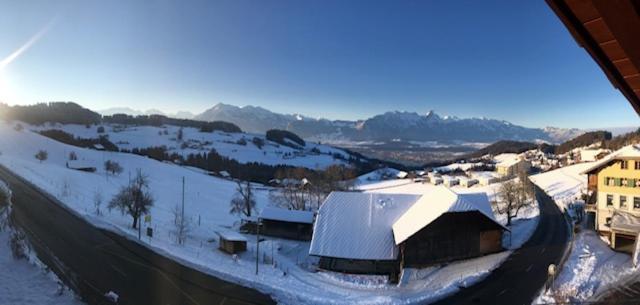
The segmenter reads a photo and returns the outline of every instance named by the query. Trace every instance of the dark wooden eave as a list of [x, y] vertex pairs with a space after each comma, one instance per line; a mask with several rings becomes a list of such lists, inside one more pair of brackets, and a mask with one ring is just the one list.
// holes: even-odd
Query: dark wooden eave
[[564, 24], [580, 46], [584, 48], [599, 65], [612, 83], [628, 100], [640, 116], [640, 0], [545, 0]]

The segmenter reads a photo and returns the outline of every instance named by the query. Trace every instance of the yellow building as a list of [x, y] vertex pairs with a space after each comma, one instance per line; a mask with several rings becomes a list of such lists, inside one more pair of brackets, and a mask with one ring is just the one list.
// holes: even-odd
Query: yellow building
[[518, 172], [523, 171], [528, 172], [530, 168], [530, 163], [522, 158], [520, 157], [515, 157], [503, 161], [497, 164], [496, 165], [496, 170], [497, 174], [503, 177], [511, 177], [516, 176]]
[[588, 189], [592, 193], [587, 203], [587, 212], [595, 212], [595, 227], [601, 234], [610, 237], [611, 245], [614, 249], [627, 252], [633, 252], [634, 244], [640, 231], [640, 146], [629, 145], [611, 154], [598, 162], [582, 173], [588, 175]]

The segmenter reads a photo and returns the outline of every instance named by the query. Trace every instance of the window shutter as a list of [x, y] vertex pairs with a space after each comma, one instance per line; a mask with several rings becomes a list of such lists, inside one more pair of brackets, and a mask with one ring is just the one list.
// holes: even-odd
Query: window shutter
[[628, 179], [628, 184], [627, 186], [632, 188], [635, 187], [636, 183], [636, 179]]

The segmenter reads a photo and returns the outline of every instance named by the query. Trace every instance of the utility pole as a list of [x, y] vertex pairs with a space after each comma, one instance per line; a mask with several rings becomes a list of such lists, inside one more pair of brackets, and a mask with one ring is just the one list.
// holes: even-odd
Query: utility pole
[[259, 245], [260, 239], [259, 241], [260, 227], [260, 219], [258, 216], [256, 224], [256, 263], [255, 270], [257, 276], [258, 274], [259, 256]]

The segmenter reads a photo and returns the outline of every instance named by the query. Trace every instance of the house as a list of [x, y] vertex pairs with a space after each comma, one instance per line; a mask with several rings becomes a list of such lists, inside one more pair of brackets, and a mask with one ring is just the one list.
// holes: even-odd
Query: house
[[66, 167], [71, 169], [88, 172], [94, 172], [97, 170], [95, 165], [91, 162], [90, 162], [83, 160], [71, 160], [66, 162]]
[[232, 231], [219, 231], [217, 233], [219, 237], [219, 250], [226, 252], [230, 254], [234, 254], [246, 251], [247, 247], [247, 239], [242, 235], [236, 232]]
[[223, 171], [225, 170], [221, 171], [218, 173], [220, 177], [225, 178], [230, 178], [231, 176], [229, 172], [227, 171]]
[[443, 178], [439, 176], [435, 176], [432, 178], [430, 178], [430, 182], [435, 185], [438, 185], [443, 183]]
[[319, 210], [310, 247], [309, 254], [320, 258], [318, 268], [341, 272], [367, 274], [385, 274], [396, 280], [403, 267], [422, 267], [445, 262], [484, 255], [502, 250], [502, 233], [506, 228], [496, 220], [487, 197], [485, 193], [459, 194], [445, 187], [439, 187], [426, 194], [400, 194], [333, 192], [329, 195]]
[[105, 148], [102, 144], [96, 143], [97, 144], [93, 144], [93, 148], [97, 150], [101, 151], [105, 150]]
[[291, 210], [274, 207], [265, 207], [259, 216], [260, 226], [260, 234], [269, 236], [299, 240], [311, 240], [313, 229], [314, 213], [310, 211]]
[[399, 179], [404, 179], [408, 177], [408, 173], [404, 171], [400, 171], [396, 174], [396, 178]]
[[595, 214], [595, 228], [600, 234], [609, 238], [613, 249], [622, 251], [631, 252], [637, 236], [640, 231], [640, 227], [634, 224], [640, 223], [640, 145], [629, 145], [612, 153], [605, 158], [597, 162], [582, 173], [588, 175], [588, 190], [591, 194], [586, 205], [586, 212]]
[[579, 161], [582, 162], [593, 162], [599, 160], [603, 158], [610, 153], [610, 151], [605, 149], [583, 149], [579, 151]]
[[515, 176], [518, 172], [523, 170], [528, 172], [530, 168], [530, 162], [518, 157], [511, 158], [506, 159], [496, 164], [496, 171], [500, 176], [505, 177], [511, 177]]
[[493, 172], [489, 172], [485, 171], [483, 172], [474, 172], [472, 173], [472, 177], [477, 180], [478, 184], [484, 186], [489, 185], [495, 183], [499, 181], [499, 177], [496, 177], [497, 174]]
[[464, 176], [460, 176], [462, 177], [458, 177], [460, 187], [461, 186], [466, 187], [470, 187], [478, 183], [478, 180]]
[[459, 180], [457, 177], [453, 176], [444, 175], [443, 177], [442, 175], [443, 184], [448, 187], [454, 186], [459, 184]]

